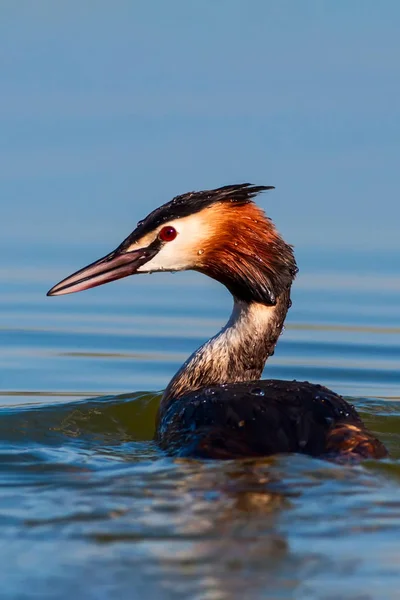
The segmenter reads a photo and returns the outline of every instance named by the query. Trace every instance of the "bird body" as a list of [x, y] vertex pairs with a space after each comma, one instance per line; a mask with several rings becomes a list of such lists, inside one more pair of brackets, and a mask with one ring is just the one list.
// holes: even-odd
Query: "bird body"
[[386, 456], [386, 448], [365, 427], [353, 406], [325, 387], [305, 382], [274, 380], [256, 380], [249, 382], [214, 385], [190, 392], [171, 403], [161, 411], [157, 428], [157, 440], [163, 449], [170, 453], [181, 457], [214, 458], [226, 459], [269, 456], [274, 454], [295, 452], [332, 459], [338, 458], [349, 460], [372, 457], [379, 458]]
[[225, 327], [190, 356], [168, 385], [162, 397], [156, 427], [156, 440], [170, 454], [203, 458], [230, 458], [262, 456], [285, 452], [298, 452], [320, 457], [361, 458], [386, 456], [387, 452], [383, 444], [367, 430], [354, 408], [340, 396], [322, 386], [304, 382], [268, 380], [259, 380], [267, 358], [273, 354], [291, 303], [290, 290], [297, 271], [293, 248], [282, 239], [272, 222], [253, 201], [256, 194], [272, 187], [239, 184], [200, 192], [193, 192], [179, 196], [150, 213], [122, 243], [116, 250], [60, 282], [49, 291], [47, 295], [60, 295], [83, 290], [132, 274], [161, 271], [197, 270], [219, 281], [227, 287], [234, 299], [233, 311]]

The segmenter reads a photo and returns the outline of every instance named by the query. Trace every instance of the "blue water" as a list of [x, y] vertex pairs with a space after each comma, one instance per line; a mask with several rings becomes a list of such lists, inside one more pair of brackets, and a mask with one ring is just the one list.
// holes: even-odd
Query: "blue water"
[[[2, 90], [0, 97], [0, 405], [0, 550], [2, 598], [114, 598], [219, 600], [272, 598], [375, 599], [398, 598], [400, 545], [400, 258], [398, 185], [400, 102], [398, 4], [296, 3], [230, 2], [120, 3], [111, 9], [108, 2], [70, 4], [41, 1], [28, 4], [4, 3], [0, 23]], [[114, 249], [149, 211], [179, 193], [247, 180], [277, 187], [258, 200], [287, 240], [294, 244], [300, 271], [293, 288], [293, 304], [275, 354], [267, 363], [264, 377], [304, 379], [329, 386], [354, 402], [368, 426], [387, 444], [391, 457], [357, 466], [337, 466], [306, 457], [284, 456], [253, 462], [208, 463], [170, 460], [152, 441], [160, 393], [187, 356], [225, 323], [232, 307], [228, 292], [196, 272], [135, 277], [71, 296], [47, 299], [46, 291], [65, 276]]]
[[231, 307], [228, 292], [199, 274], [160, 274], [133, 278], [80, 294], [58, 298], [46, 298], [44, 294], [54, 281], [98, 256], [87, 246], [60, 246], [54, 254], [50, 245], [36, 248], [36, 264], [29, 269], [22, 265], [17, 252], [0, 304], [2, 322], [0, 338], [2, 419], [0, 426], [0, 523], [3, 539], [0, 551], [8, 597], [39, 597], [64, 598], [74, 594], [84, 597], [186, 598], [333, 597], [395, 597], [399, 579], [396, 558], [400, 526], [399, 482], [400, 478], [399, 315], [400, 286], [389, 269], [364, 269], [356, 254], [338, 269], [334, 267], [341, 254], [322, 253], [318, 259], [304, 252], [304, 266], [294, 287], [293, 306], [275, 356], [268, 362], [264, 376], [319, 381], [350, 397], [369, 425], [387, 444], [393, 457], [380, 463], [372, 461], [361, 467], [339, 467], [305, 457], [290, 456], [249, 463], [206, 464], [194, 461], [175, 461], [162, 455], [152, 440], [159, 393], [188, 354], [223, 324]]

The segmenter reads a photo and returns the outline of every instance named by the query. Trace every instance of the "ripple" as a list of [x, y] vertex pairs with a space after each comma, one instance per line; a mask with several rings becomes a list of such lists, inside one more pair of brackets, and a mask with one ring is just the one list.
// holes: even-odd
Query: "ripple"
[[166, 458], [153, 441], [155, 418], [161, 393], [136, 390], [162, 390], [178, 367], [197, 346], [222, 326], [232, 305], [224, 291], [196, 276], [145, 278], [131, 286], [116, 286], [50, 303], [42, 294], [60, 276], [59, 269], [15, 270], [8, 278], [8, 289], [0, 298], [1, 415], [0, 426], [0, 521], [3, 543], [0, 558], [10, 589], [18, 596], [22, 574], [42, 598], [56, 590], [80, 596], [83, 582], [89, 581], [95, 598], [106, 591], [116, 597], [185, 598], [258, 598], [268, 592], [271, 597], [322, 598], [332, 589], [338, 597], [379, 597], [398, 586], [398, 540], [400, 533], [400, 405], [399, 284], [396, 277], [314, 272], [298, 278], [285, 332], [263, 376], [321, 382], [344, 394], [355, 404], [366, 424], [385, 442], [392, 456], [384, 461], [367, 461], [361, 466], [338, 466], [304, 456], [282, 456], [256, 461], [203, 462]]

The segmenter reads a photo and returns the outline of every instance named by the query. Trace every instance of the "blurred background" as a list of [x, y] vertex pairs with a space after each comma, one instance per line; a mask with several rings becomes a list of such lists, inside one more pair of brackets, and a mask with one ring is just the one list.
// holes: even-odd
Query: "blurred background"
[[[45, 293], [55, 282], [114, 248], [149, 211], [178, 193], [245, 181], [276, 186], [276, 190], [258, 199], [288, 241], [294, 244], [300, 269], [287, 326], [303, 328], [286, 335], [273, 365], [282, 369], [284, 359], [291, 362], [291, 368], [272, 372], [280, 376], [319, 378], [328, 384], [334, 379], [344, 393], [350, 389], [343, 381], [372, 376], [354, 370], [375, 367], [385, 356], [385, 370], [396, 371], [393, 353], [371, 352], [381, 340], [371, 336], [371, 327], [377, 327], [385, 346], [394, 338], [382, 333], [383, 328], [400, 327], [398, 274], [400, 253], [398, 184], [400, 117], [399, 4], [394, 0], [379, 4], [367, 0], [351, 2], [277, 2], [229, 0], [125, 2], [36, 2], [2, 2], [0, 10], [1, 93], [0, 98], [1, 279], [0, 316], [4, 371], [0, 375], [1, 391], [122, 391], [163, 387], [182, 358], [222, 323], [230, 309], [230, 298], [218, 285], [195, 273], [124, 281], [69, 298], [47, 299]], [[149, 375], [135, 379], [133, 360], [118, 372], [118, 361], [108, 362], [108, 378], [91, 380], [91, 366], [102, 370], [104, 361], [90, 363], [71, 357], [71, 352], [141, 353]], [[308, 346], [346, 340], [368, 345], [349, 357], [343, 347]], [[329, 374], [335, 359], [352, 373]], [[285, 345], [294, 337], [305, 346], [293, 346], [285, 359]], [[111, 333], [131, 333], [130, 340], [110, 338]], [[320, 326], [339, 327], [336, 332], [315, 333]], [[351, 326], [363, 327], [363, 338], [355, 338]], [[325, 354], [322, 373], [311, 370]], [[392, 372], [385, 381], [392, 389], [397, 380]], [[359, 381], [356, 394], [366, 394], [365, 385]], [[156, 338], [149, 348], [149, 335]], [[157, 363], [161, 352], [164, 366]]]
[[397, 188], [399, 156], [400, 101], [398, 21], [400, 10], [397, 2], [354, 1], [350, 10], [347, 2], [276, 2], [228, 0], [165, 3], [160, 0], [142, 3], [121, 0], [111, 8], [107, 1], [60, 3], [39, 0], [35, 2], [2, 2], [0, 17], [2, 88], [0, 100], [2, 216], [0, 226], [2, 243], [15, 241], [16, 233], [28, 244], [95, 243], [113, 243], [128, 231], [143, 213], [180, 192], [247, 180], [276, 185], [276, 191], [263, 201], [286, 235], [300, 249], [338, 246], [348, 251], [399, 250]]

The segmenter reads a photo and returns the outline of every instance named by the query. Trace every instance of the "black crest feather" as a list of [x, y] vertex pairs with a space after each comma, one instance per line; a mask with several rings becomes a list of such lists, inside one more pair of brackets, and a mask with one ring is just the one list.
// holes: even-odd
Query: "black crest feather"
[[185, 217], [200, 211], [207, 207], [219, 202], [231, 202], [237, 204], [245, 204], [249, 202], [259, 193], [263, 191], [274, 189], [274, 186], [258, 186], [248, 183], [229, 185], [210, 190], [198, 191], [189, 192], [175, 197], [170, 201], [152, 211], [146, 218], [138, 223], [135, 231], [125, 240], [124, 245], [128, 246], [144, 235], [150, 232], [167, 221]]

